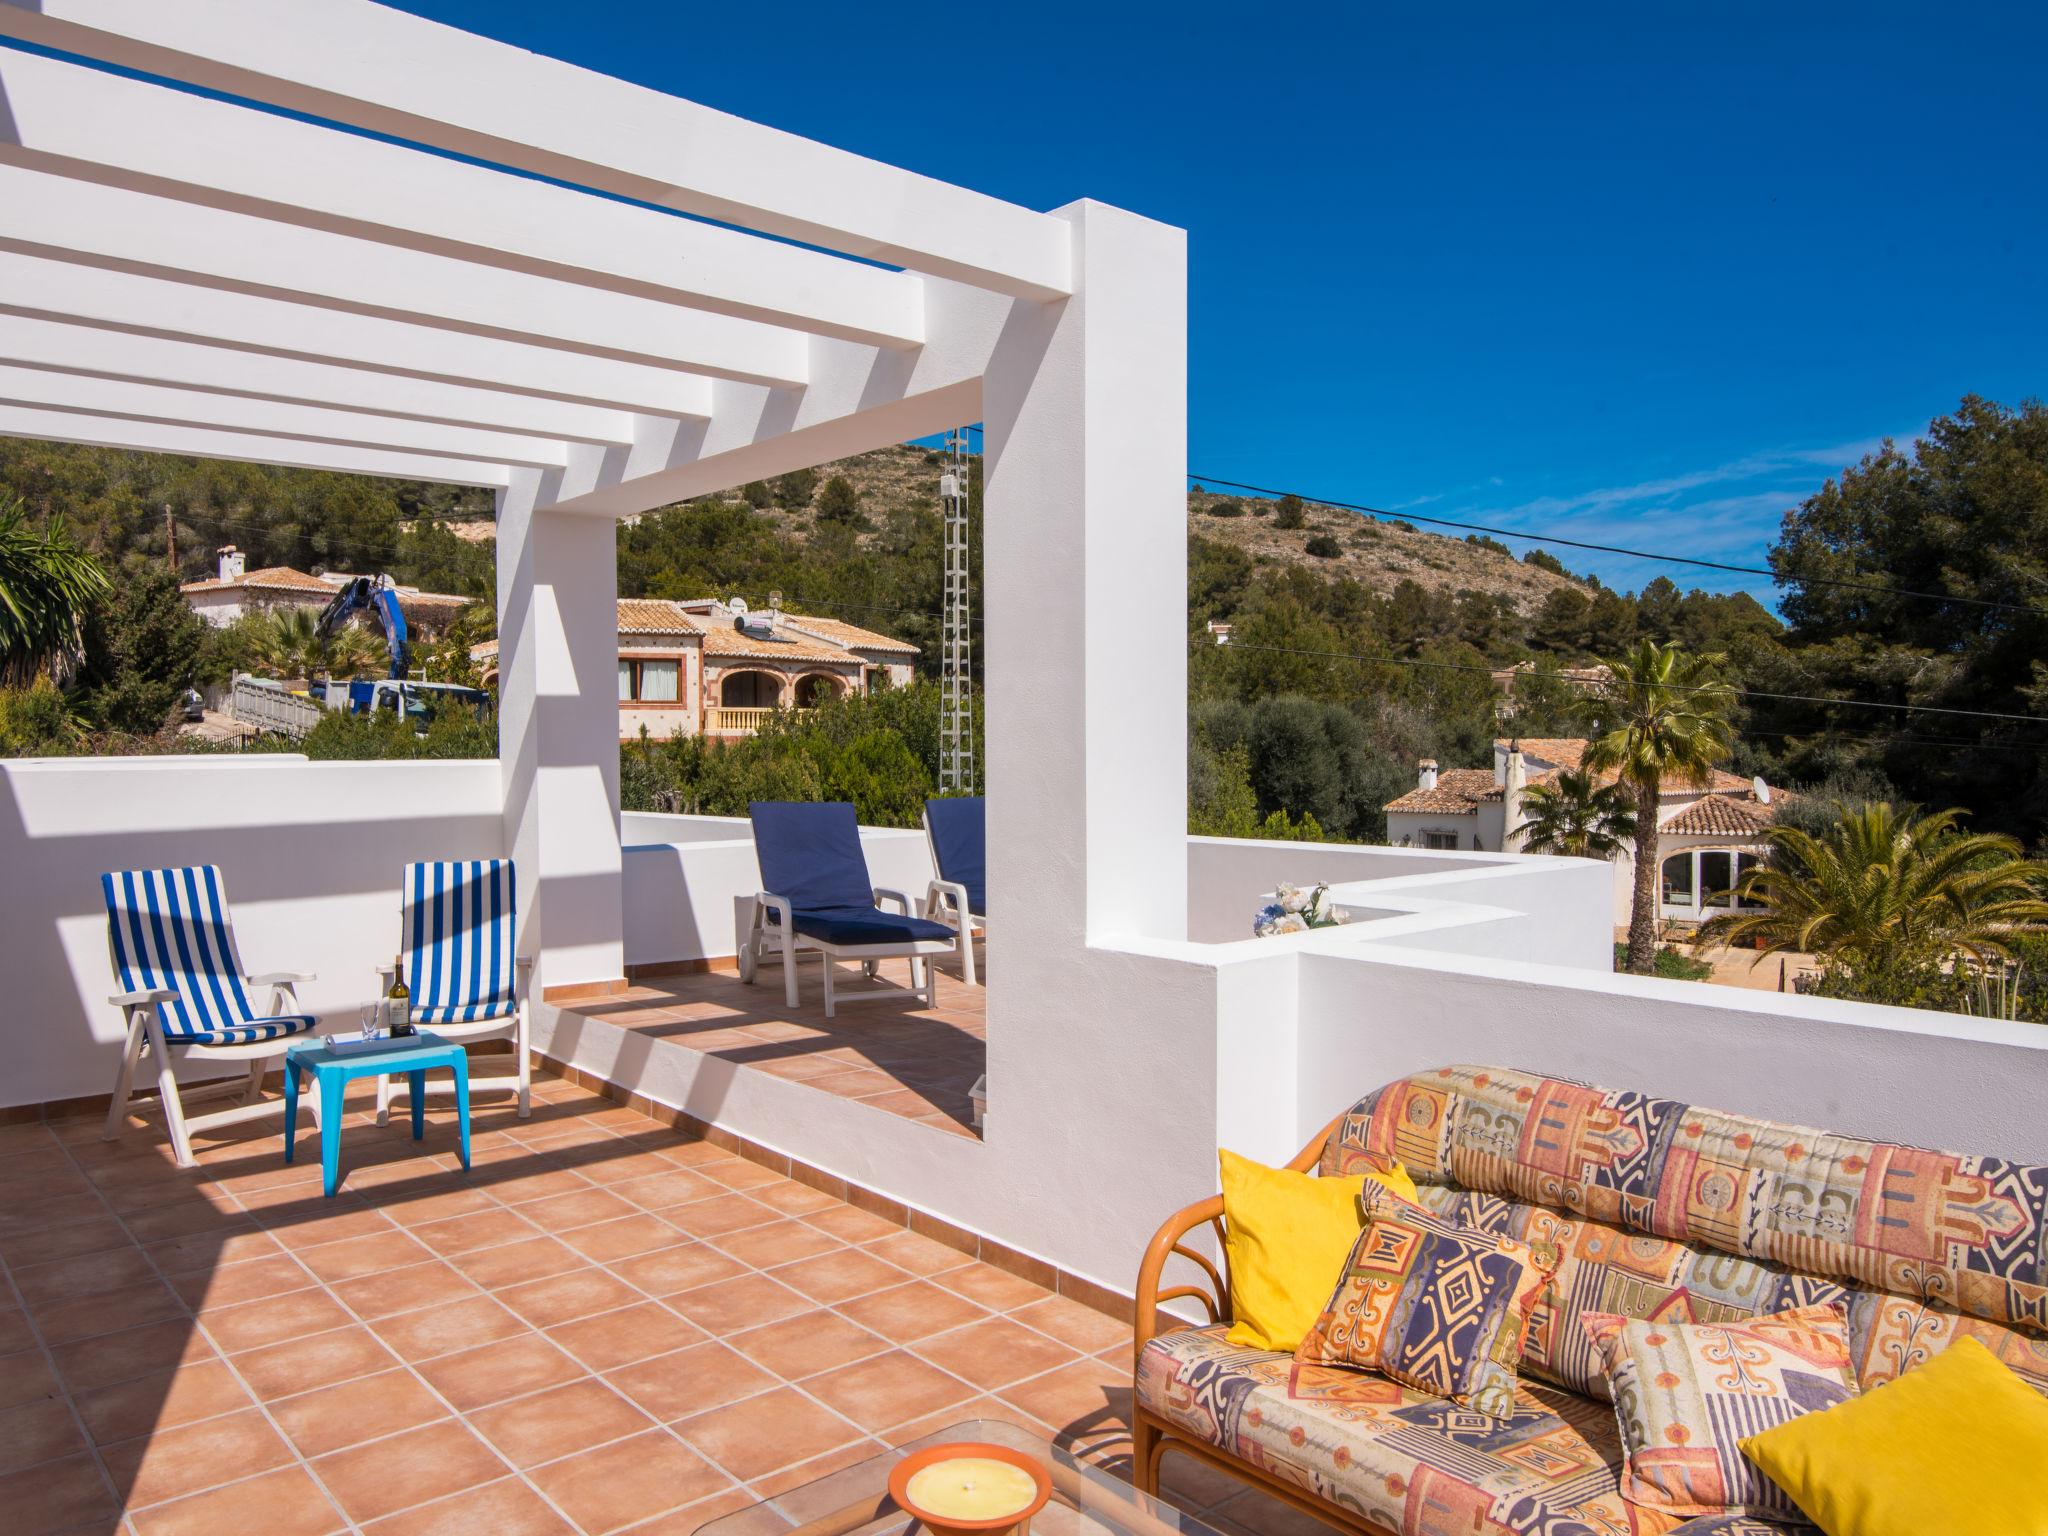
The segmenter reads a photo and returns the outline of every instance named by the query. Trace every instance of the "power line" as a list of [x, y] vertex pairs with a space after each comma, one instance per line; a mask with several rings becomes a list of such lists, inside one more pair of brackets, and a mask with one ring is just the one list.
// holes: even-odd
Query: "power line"
[[[1910, 713], [1914, 712], [2019, 723], [2048, 725], [2048, 717], [1946, 707], [1801, 695], [1729, 687], [1727, 691], [1738, 697]], [[1319, 657], [1428, 670], [1442, 670], [1491, 675], [1496, 669], [1479, 665], [1426, 661], [1418, 659], [1244, 643], [1233, 638], [1224, 644], [1226, 649]], [[1669, 685], [1672, 692], [1719, 692], [1722, 685]], [[1598, 686], [1558, 674], [1558, 680], [1577, 687]], [[1201, 636], [1190, 636], [1190, 645], [1213, 643]]]
[[[1740, 574], [1757, 575], [1779, 580], [1778, 573], [1768, 568], [1740, 565], [1585, 541], [1554, 534], [1540, 534], [1406, 512], [1395, 512], [1366, 505], [1282, 491], [1221, 478], [1189, 473], [1188, 481], [1204, 486], [1216, 485], [1263, 496], [1295, 495], [1304, 502], [1356, 512], [1384, 520], [1417, 522], [1542, 544], [1550, 544], [1647, 560]], [[1962, 605], [2041, 616], [2043, 610], [2033, 605], [1931, 593], [1824, 577], [1800, 577], [1797, 584], [1829, 587], [1874, 595]]]

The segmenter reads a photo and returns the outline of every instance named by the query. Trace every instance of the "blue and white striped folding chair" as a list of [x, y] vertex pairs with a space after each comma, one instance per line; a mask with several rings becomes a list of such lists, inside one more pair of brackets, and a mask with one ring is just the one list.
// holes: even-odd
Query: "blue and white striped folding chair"
[[[127, 1038], [105, 1133], [112, 1140], [123, 1127], [138, 1065], [145, 1051], [154, 1059], [169, 1133], [180, 1166], [192, 1166], [190, 1132], [281, 1110], [283, 1100], [259, 1101], [266, 1063], [281, 1057], [293, 1040], [313, 1030], [315, 1018], [298, 1012], [295, 984], [314, 978], [292, 971], [246, 976], [237, 952], [224, 885], [218, 867], [205, 866], [106, 873], [101, 878], [109, 922], [110, 957], [119, 992], [108, 999], [125, 1013]], [[242, 1106], [188, 1119], [173, 1068], [179, 1059], [247, 1062], [247, 1079], [184, 1089], [184, 1097], [197, 1098], [224, 1092], [242, 1093]], [[267, 1013], [250, 1003], [251, 989], [270, 987]]]
[[[527, 966], [515, 953], [515, 868], [509, 859], [409, 864], [404, 870], [402, 910], [402, 961], [415, 1024], [456, 1042], [508, 1037], [515, 1042], [516, 1071], [508, 1076], [470, 1079], [470, 1089], [516, 1089], [521, 1118], [530, 1111], [529, 1014], [520, 972]], [[379, 1078], [378, 1119], [383, 1124], [397, 1084], [389, 1077]], [[379, 967], [387, 992], [392, 966]], [[435, 1092], [453, 1086], [438, 1081], [428, 1086]]]

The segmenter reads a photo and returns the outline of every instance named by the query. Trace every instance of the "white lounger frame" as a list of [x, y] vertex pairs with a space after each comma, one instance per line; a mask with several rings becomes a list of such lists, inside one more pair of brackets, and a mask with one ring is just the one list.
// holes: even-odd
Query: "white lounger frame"
[[[827, 1018], [837, 1016], [833, 966], [840, 961], [859, 961], [868, 977], [875, 978], [881, 960], [905, 957], [909, 962], [911, 991], [922, 995], [926, 1008], [936, 1009], [936, 970], [930, 958], [955, 951], [954, 940], [922, 940], [882, 944], [843, 945], [794, 932], [791, 905], [785, 897], [763, 892], [756, 895], [745, 931], [740, 935], [739, 958], [741, 981], [755, 983], [761, 962], [774, 954], [783, 960], [786, 1002], [792, 1009], [800, 1004], [796, 958], [804, 951], [818, 952], [823, 958], [823, 998]], [[878, 908], [892, 901], [905, 916], [918, 916], [906, 893], [875, 887], [871, 899]], [[902, 994], [892, 991], [846, 993], [844, 1002], [896, 999]], [[772, 909], [779, 921], [771, 925], [765, 918]]]
[[[503, 1090], [516, 1092], [519, 1119], [530, 1118], [531, 1054], [529, 1044], [529, 985], [534, 961], [529, 955], [516, 958], [516, 1010], [462, 1023], [418, 1025], [443, 1039], [465, 1045], [478, 1041], [502, 1038], [513, 1040], [516, 1065], [512, 1073], [489, 1077], [470, 1076], [468, 1086], [471, 1092]], [[387, 1074], [377, 1078], [376, 1124], [387, 1125], [390, 1105], [403, 1089], [409, 1096], [410, 1078], [403, 1085]], [[452, 1093], [455, 1087], [454, 1078], [428, 1074], [424, 1083], [426, 1093]], [[391, 962], [378, 964], [379, 997], [388, 995], [395, 968]]]

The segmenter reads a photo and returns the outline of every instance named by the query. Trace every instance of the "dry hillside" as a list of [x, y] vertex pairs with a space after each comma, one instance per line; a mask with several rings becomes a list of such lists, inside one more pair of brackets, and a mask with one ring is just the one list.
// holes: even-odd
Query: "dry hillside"
[[[1344, 510], [1308, 503], [1302, 530], [1276, 529], [1268, 501], [1206, 492], [1189, 493], [1189, 532], [1245, 550], [1257, 564], [1300, 564], [1326, 575], [1347, 575], [1384, 596], [1405, 578], [1433, 591], [1475, 590], [1505, 597], [1524, 613], [1532, 613], [1558, 586], [1586, 590], [1579, 583], [1464, 539], [1422, 531], [1404, 523], [1376, 521]], [[917, 447], [897, 446], [817, 466], [817, 486], [842, 475], [861, 493], [863, 509], [877, 526], [892, 507], [937, 507], [939, 456]], [[793, 512], [770, 506], [761, 515], [800, 538], [813, 523], [809, 510]], [[1324, 559], [1308, 554], [1306, 545], [1320, 534], [1336, 540], [1339, 553]], [[490, 537], [488, 522], [458, 527], [466, 537]], [[1215, 516], [1212, 508], [1232, 503], [1245, 509], [1239, 516]]]

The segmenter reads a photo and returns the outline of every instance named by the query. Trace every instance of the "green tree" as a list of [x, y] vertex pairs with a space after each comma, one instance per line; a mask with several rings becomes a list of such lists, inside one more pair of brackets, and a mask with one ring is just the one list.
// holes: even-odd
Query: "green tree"
[[1303, 546], [1305, 553], [1315, 558], [1324, 559], [1337, 558], [1341, 553], [1341, 547], [1333, 537], [1324, 534], [1310, 536]]
[[198, 683], [208, 630], [186, 603], [173, 574], [155, 564], [128, 570], [120, 584], [93, 604], [83, 626], [85, 659], [77, 679], [83, 713], [100, 729], [131, 735], [151, 735], [164, 728], [181, 693]]
[[247, 614], [222, 633], [218, 653], [229, 668], [256, 672], [280, 679], [332, 678], [337, 680], [382, 675], [388, 668], [388, 656], [382, 639], [354, 623], [329, 636], [319, 634], [317, 614], [309, 607], [284, 607]]
[[64, 697], [46, 674], [41, 674], [27, 688], [0, 687], [0, 757], [35, 757], [71, 755], [83, 741], [83, 730]]
[[805, 468], [777, 477], [772, 486], [774, 503], [785, 511], [798, 512], [808, 509], [819, 480], [817, 471]]
[[1800, 950], [1820, 957], [1841, 993], [1879, 1001], [1942, 1000], [1954, 962], [1997, 967], [2015, 959], [2015, 942], [2048, 930], [2043, 867], [2023, 859], [2018, 841], [2004, 834], [1963, 833], [1955, 808], [1925, 815], [1878, 801], [1849, 811], [1820, 837], [1795, 827], [1775, 827], [1769, 835], [1774, 857], [1746, 872], [1736, 889], [1740, 897], [1760, 910], [1722, 912], [1703, 926], [1702, 939], [1721, 946], [1761, 942], [1763, 954]]
[[1304, 528], [1306, 520], [1306, 508], [1301, 498], [1290, 493], [1279, 498], [1274, 507], [1274, 526], [1279, 529], [1296, 530]]
[[17, 496], [0, 490], [0, 679], [22, 686], [48, 667], [69, 662], [78, 654], [81, 621], [89, 606], [110, 589], [106, 572], [96, 558], [73, 541], [61, 515], [51, 517], [40, 530], [30, 525], [27, 509]]
[[861, 511], [861, 495], [851, 481], [843, 476], [835, 476], [824, 484], [817, 501], [816, 515], [821, 524], [839, 524], [854, 528], [865, 527], [868, 521]]
[[1619, 782], [1602, 785], [1594, 774], [1582, 769], [1561, 769], [1550, 781], [1528, 785], [1524, 793], [1525, 818], [1519, 827], [1529, 851], [1556, 855], [1610, 859], [1637, 838], [1637, 813], [1630, 791]]
[[1596, 774], [1614, 770], [1636, 797], [1635, 863], [1626, 967], [1635, 974], [1649, 974], [1656, 957], [1659, 861], [1658, 813], [1662, 786], [1668, 782], [1704, 782], [1732, 749], [1734, 690], [1720, 677], [1721, 656], [1695, 655], [1645, 639], [1631, 653], [1608, 660], [1610, 675], [1596, 694], [1593, 708], [1603, 728], [1590, 743], [1582, 765]]

